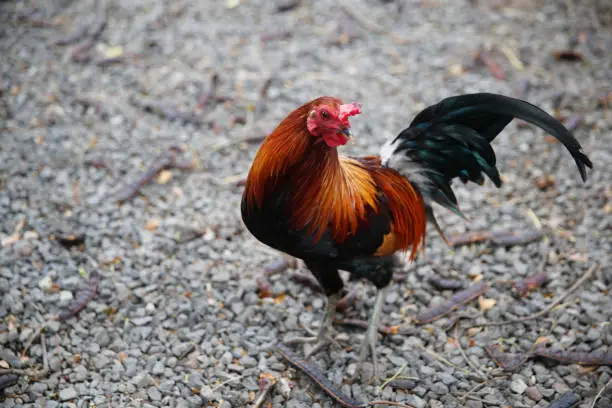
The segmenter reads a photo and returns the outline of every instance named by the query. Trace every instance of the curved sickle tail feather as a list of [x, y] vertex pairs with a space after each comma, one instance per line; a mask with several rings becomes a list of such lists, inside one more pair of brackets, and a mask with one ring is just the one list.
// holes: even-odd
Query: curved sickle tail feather
[[569, 131], [556, 119], [541, 109], [525, 101], [500, 95], [483, 93], [450, 97], [421, 111], [407, 128], [392, 140], [386, 143], [380, 151], [383, 166], [394, 168], [410, 181], [421, 193], [426, 200], [428, 219], [441, 234], [431, 207], [431, 201], [436, 202], [463, 217], [458, 208], [457, 200], [451, 188], [452, 179], [458, 178], [465, 183], [471, 181], [480, 184], [484, 183], [483, 172], [498, 187], [502, 184], [496, 165], [496, 156], [490, 144], [495, 138], [515, 117], [540, 127], [561, 142], [573, 157], [583, 180], [587, 178], [587, 167], [592, 168], [591, 160], [582, 152], [582, 146]]

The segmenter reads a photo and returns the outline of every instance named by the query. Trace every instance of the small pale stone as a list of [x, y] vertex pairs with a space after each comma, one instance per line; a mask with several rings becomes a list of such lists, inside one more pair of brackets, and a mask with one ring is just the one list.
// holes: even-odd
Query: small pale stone
[[514, 393], [519, 394], [523, 394], [525, 391], [527, 387], [526, 383], [520, 378], [517, 378], [512, 381], [510, 385], [510, 388]]
[[48, 275], [47, 275], [41, 279], [38, 284], [38, 285], [41, 290], [46, 291], [50, 290], [52, 286], [52, 280], [50, 276]]
[[61, 303], [66, 303], [70, 302], [73, 298], [73, 296], [72, 292], [68, 291], [62, 290], [59, 295], [60, 304]]

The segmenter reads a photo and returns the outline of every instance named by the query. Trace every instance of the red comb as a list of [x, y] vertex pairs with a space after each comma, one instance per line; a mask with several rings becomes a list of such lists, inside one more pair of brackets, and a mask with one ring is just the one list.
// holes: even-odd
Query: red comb
[[361, 113], [361, 104], [357, 103], [349, 103], [351, 104], [346, 104], [340, 105], [339, 110], [338, 116], [339, 120], [344, 122], [348, 120], [348, 117], [356, 115]]

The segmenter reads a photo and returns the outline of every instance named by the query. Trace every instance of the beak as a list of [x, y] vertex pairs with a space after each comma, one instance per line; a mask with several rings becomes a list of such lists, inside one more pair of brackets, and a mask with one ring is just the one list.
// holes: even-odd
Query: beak
[[351, 136], [350, 128], [346, 127], [341, 129], [340, 128], [340, 133], [345, 134], [343, 135], [347, 136], [350, 140]]

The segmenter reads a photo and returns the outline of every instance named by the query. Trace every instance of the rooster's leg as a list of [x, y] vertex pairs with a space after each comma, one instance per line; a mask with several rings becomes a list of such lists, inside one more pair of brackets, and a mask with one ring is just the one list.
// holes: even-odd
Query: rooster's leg
[[381, 313], [384, 299], [384, 289], [378, 289], [375, 300], [374, 308], [370, 317], [367, 330], [364, 338], [361, 344], [355, 374], [353, 380], [359, 377], [361, 373], [363, 364], [370, 353], [372, 359], [374, 372], [374, 376], [376, 376], [378, 371], [377, 361], [376, 346], [380, 313]]
[[318, 332], [316, 336], [291, 339], [291, 343], [303, 343], [312, 342], [317, 344], [308, 352], [305, 358], [307, 358], [313, 355], [330, 343], [336, 343], [332, 336], [334, 331], [332, 325], [337, 305], [340, 300], [340, 294], [333, 294], [328, 296], [327, 306]]
[[325, 312], [317, 337], [317, 343], [321, 343], [325, 342], [328, 335], [333, 332], [332, 322], [333, 322], [336, 310], [337, 305], [340, 300], [340, 294], [333, 294], [328, 296], [327, 302], [327, 306]]

